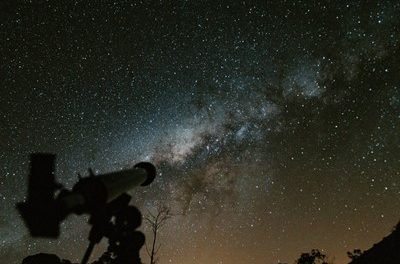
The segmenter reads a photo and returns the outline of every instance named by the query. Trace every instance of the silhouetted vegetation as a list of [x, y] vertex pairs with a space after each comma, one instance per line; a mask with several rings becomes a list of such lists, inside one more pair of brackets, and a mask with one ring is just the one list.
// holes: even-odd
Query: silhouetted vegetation
[[149, 213], [147, 217], [145, 217], [145, 219], [148, 224], [151, 228], [152, 234], [153, 234], [153, 238], [150, 249], [146, 243], [146, 251], [148, 255], [150, 258], [150, 264], [155, 264], [159, 261], [158, 260], [157, 254], [161, 246], [161, 244], [157, 244], [157, 236], [159, 231], [166, 222], [171, 216], [170, 211], [167, 207], [159, 207], [156, 214]]
[[[144, 245], [144, 235], [135, 230], [140, 223], [140, 213], [135, 207], [128, 207], [131, 209], [126, 211], [116, 219], [114, 230], [109, 236], [109, 245], [106, 251], [95, 261], [91, 264], [142, 264], [138, 254], [139, 250]], [[355, 249], [351, 252], [347, 252], [348, 257], [351, 259], [350, 264], [376, 264], [380, 263], [391, 264], [400, 264], [400, 251], [398, 250], [400, 245], [400, 223], [394, 229], [392, 233], [366, 251], [359, 249]], [[150, 264], [158, 264], [158, 259], [157, 254], [161, 246], [158, 240], [159, 231], [171, 216], [170, 211], [167, 207], [159, 207], [155, 214], [149, 213], [145, 219], [151, 228], [153, 236], [150, 247], [146, 247], [146, 251], [150, 258]], [[53, 254], [40, 253], [25, 258], [21, 264], [74, 264], [68, 260], [62, 259]], [[333, 264], [326, 255], [317, 249], [312, 249], [310, 252], [302, 253], [298, 259], [293, 263], [297, 264]], [[282, 264], [288, 263], [278, 263]]]
[[363, 251], [359, 249], [354, 249], [353, 252], [347, 252], [348, 257], [352, 260], [354, 260], [360, 257], [363, 253]]
[[312, 249], [310, 253], [302, 253], [300, 257], [295, 263], [298, 264], [328, 264], [327, 256], [326, 255], [321, 253], [318, 249]]

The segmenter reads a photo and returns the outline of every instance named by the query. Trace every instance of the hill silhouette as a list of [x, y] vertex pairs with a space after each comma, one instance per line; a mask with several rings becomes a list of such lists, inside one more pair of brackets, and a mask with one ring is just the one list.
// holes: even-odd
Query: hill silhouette
[[396, 226], [393, 232], [389, 235], [383, 238], [383, 240], [375, 244], [369, 249], [365, 251], [359, 256], [351, 261], [349, 264], [376, 264], [380, 263], [391, 264], [400, 264], [400, 221]]

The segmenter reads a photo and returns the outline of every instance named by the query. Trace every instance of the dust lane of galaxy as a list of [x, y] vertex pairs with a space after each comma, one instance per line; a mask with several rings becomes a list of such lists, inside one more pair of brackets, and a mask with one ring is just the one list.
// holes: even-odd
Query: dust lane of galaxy
[[[319, 248], [337, 263], [348, 263], [346, 252], [356, 248], [367, 249], [387, 235], [400, 219], [400, 167], [400, 90], [399, 86], [400, 4], [394, 1], [371, 3], [359, 1], [316, 3], [312, 1], [283, 1], [279, 3], [252, 1], [125, 1], [114, 2], [90, 1], [16, 3], [5, 1], [0, 4], [0, 261], [6, 263], [20, 263], [23, 257], [40, 252], [53, 253], [75, 262], [81, 258], [87, 245], [88, 226], [84, 217], [71, 217], [62, 225], [62, 234], [59, 240], [32, 239], [13, 206], [25, 196], [29, 152], [57, 152], [57, 178], [69, 188], [77, 181], [77, 173], [85, 174], [89, 167], [100, 173], [129, 167], [141, 160], [152, 161], [158, 168], [157, 180], [147, 188], [132, 190], [134, 204], [145, 213], [161, 204], [170, 207], [174, 215], [160, 233], [160, 263], [192, 264], [201, 263], [292, 263], [303, 252]], [[96, 248], [93, 260], [106, 249], [103, 243]]]

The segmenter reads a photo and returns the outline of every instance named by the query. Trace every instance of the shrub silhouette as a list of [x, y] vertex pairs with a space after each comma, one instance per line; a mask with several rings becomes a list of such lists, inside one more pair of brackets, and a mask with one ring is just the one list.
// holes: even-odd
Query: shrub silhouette
[[310, 253], [302, 253], [299, 259], [297, 259], [295, 263], [298, 264], [328, 264], [326, 255], [321, 253], [318, 249], [312, 249]]

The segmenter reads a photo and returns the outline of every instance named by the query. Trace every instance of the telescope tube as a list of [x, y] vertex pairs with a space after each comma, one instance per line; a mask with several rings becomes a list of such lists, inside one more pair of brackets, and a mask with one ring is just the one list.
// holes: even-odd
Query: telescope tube
[[71, 210], [80, 213], [94, 210], [103, 206], [116, 198], [122, 194], [137, 186], [147, 186], [154, 180], [156, 173], [156, 168], [150, 163], [146, 162], [142, 162], [135, 165], [133, 168], [116, 172], [113, 172], [101, 175], [94, 176], [94, 175], [81, 179], [73, 188], [71, 192], [64, 194], [60, 194], [59, 200], [63, 205], [66, 211], [70, 211]]

